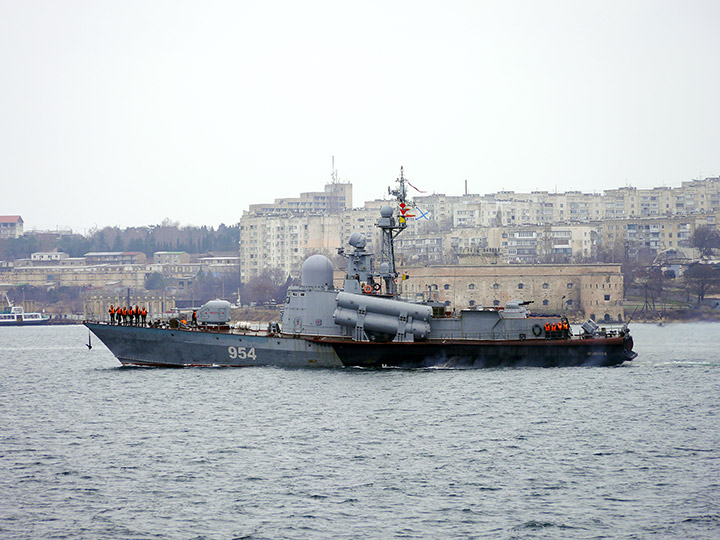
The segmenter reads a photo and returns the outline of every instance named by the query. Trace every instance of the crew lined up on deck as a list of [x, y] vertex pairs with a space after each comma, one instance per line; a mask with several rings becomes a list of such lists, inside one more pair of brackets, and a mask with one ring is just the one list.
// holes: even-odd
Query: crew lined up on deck
[[137, 304], [134, 308], [132, 306], [128, 307], [115, 306], [111, 305], [108, 311], [110, 319], [110, 324], [137, 326], [146, 326], [148, 313], [144, 305], [141, 309]]

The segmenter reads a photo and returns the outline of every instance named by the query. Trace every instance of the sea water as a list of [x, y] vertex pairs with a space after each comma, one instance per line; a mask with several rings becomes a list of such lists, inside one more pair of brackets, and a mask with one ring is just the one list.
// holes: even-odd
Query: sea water
[[558, 539], [720, 538], [720, 324], [632, 325], [638, 359], [615, 368], [452, 370], [404, 370], [229, 368], [150, 369], [122, 367], [97, 339], [89, 350], [87, 330], [80, 326], [0, 329], [0, 538], [176, 539], [451, 538]]

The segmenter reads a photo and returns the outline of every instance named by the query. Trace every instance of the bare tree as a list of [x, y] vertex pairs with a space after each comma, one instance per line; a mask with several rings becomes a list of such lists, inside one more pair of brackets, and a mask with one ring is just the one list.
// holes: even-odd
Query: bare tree
[[713, 249], [720, 248], [720, 232], [705, 225], [702, 225], [696, 228], [691, 238], [691, 245], [699, 250], [702, 257], [707, 258], [712, 254]]
[[630, 259], [625, 259], [621, 267], [621, 271], [623, 275], [623, 297], [627, 296], [628, 289], [634, 285], [638, 276], [642, 273], [642, 267], [637, 261]]
[[698, 263], [690, 266], [686, 271], [684, 275], [684, 281], [687, 292], [696, 296], [698, 304], [702, 303], [705, 298], [706, 294], [716, 290], [720, 287], [720, 272], [711, 265]]
[[665, 283], [666, 279], [660, 267], [649, 267], [647, 270], [647, 279], [645, 283], [646, 299], [646, 306], [651, 305], [653, 311], [657, 311], [656, 302], [662, 302], [663, 306], [660, 310], [664, 310], [664, 303]]
[[290, 278], [284, 275], [283, 271], [277, 267], [271, 269], [267, 269], [262, 273], [251, 278], [244, 286], [244, 302], [266, 303], [274, 301], [279, 301], [284, 298], [288, 287], [291, 283]]

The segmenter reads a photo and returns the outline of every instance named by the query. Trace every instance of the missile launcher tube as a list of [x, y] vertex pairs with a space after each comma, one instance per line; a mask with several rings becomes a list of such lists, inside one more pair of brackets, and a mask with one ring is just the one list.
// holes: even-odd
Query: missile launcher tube
[[404, 334], [412, 334], [415, 339], [421, 340], [426, 339], [430, 331], [430, 323], [423, 321], [413, 320], [405, 322], [401, 321], [398, 317], [376, 313], [367, 313], [361, 316], [357, 310], [339, 308], [334, 311], [333, 318], [336, 324], [348, 327], [356, 327], [361, 319], [363, 327], [366, 331], [380, 333], [395, 336], [401, 332]]
[[393, 299], [380, 298], [368, 295], [342, 292], [337, 294], [336, 300], [338, 307], [357, 311], [363, 307], [368, 314], [375, 313], [399, 318], [401, 316], [411, 317], [415, 320], [428, 321], [432, 318], [432, 308], [429, 306], [414, 304]]

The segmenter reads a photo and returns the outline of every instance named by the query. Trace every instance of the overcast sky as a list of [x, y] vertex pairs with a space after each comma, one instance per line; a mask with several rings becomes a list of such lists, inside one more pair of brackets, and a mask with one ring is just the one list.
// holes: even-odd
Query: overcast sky
[[679, 186], [681, 181], [720, 174], [720, 0], [580, 1], [278, 1], [72, 1], [0, 0], [0, 214], [22, 214], [27, 229], [70, 227], [79, 232], [108, 225], [127, 226], [156, 224], [167, 218], [187, 225], [235, 224], [249, 204], [321, 189], [330, 180], [332, 155], [341, 179], [354, 183], [354, 203], [383, 196], [403, 165], [411, 183], [430, 192], [461, 194], [467, 178], [470, 192], [553, 190], [600, 191], [621, 186]]

